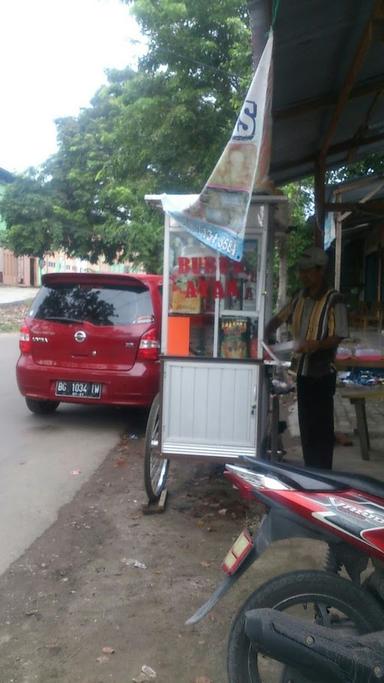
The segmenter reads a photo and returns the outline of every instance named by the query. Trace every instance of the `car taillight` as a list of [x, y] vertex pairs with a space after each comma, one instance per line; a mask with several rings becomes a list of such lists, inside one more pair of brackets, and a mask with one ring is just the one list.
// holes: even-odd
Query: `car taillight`
[[148, 360], [158, 360], [159, 356], [160, 343], [159, 341], [157, 332], [155, 328], [150, 328], [142, 337], [140, 342], [138, 351], [137, 360], [145, 361]]
[[26, 354], [30, 353], [32, 348], [29, 329], [28, 326], [24, 325], [20, 328], [19, 345], [19, 346], [21, 353]]

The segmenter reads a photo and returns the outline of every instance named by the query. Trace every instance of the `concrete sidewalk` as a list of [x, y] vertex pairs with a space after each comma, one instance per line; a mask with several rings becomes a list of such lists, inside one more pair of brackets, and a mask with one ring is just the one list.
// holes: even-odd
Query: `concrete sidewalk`
[[5, 304], [9, 304], [23, 301], [34, 298], [39, 288], [24, 287], [20, 286], [18, 287], [14, 286], [0, 285], [0, 305]]
[[[370, 457], [368, 461], [362, 459], [361, 454], [359, 438], [356, 432], [356, 422], [355, 411], [349, 400], [341, 397], [339, 388], [335, 396], [335, 431], [340, 432], [348, 436], [352, 442], [352, 445], [344, 446], [339, 444], [335, 444], [333, 470], [361, 473], [384, 481], [384, 401], [379, 401], [370, 400], [366, 401], [366, 410], [368, 427], [371, 444]], [[289, 449], [289, 455], [286, 459], [291, 461], [291, 456], [295, 459], [301, 459], [301, 452], [297, 412], [297, 403], [293, 402], [288, 408], [288, 426], [290, 435], [293, 439], [293, 447]]]

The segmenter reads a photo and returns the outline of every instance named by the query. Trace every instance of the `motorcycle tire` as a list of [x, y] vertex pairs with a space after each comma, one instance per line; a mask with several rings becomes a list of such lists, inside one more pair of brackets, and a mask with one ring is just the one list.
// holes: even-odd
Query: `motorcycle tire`
[[[313, 604], [317, 613], [316, 624], [337, 628], [337, 624], [326, 623], [330, 618], [332, 608], [344, 614], [353, 628], [350, 633], [360, 634], [384, 629], [384, 613], [376, 600], [368, 593], [350, 581], [336, 575], [320, 571], [296, 571], [275, 577], [251, 594], [232, 621], [228, 644], [227, 670], [229, 683], [270, 683], [278, 682], [307, 683], [307, 678], [286, 668], [281, 672], [282, 665], [273, 664], [280, 672], [273, 677], [266, 667], [268, 666], [266, 658], [259, 654], [246, 636], [244, 628], [246, 612], [253, 609], [264, 608], [273, 608], [283, 611], [295, 606], [302, 606], [308, 616], [308, 605]], [[264, 666], [265, 675], [260, 671]]]
[[169, 466], [169, 460], [162, 457], [160, 453], [159, 442], [160, 444], [160, 398], [158, 394], [154, 399], [151, 407], [148, 419], [145, 437], [144, 468], [144, 483], [149, 502], [156, 502], [159, 498], [166, 485]]

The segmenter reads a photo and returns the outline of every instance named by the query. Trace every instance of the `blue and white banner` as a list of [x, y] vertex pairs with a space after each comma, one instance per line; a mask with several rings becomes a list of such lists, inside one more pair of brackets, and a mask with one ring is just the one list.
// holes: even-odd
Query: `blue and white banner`
[[329, 248], [336, 237], [335, 216], [333, 212], [328, 212], [325, 217], [324, 232], [324, 250], [330, 249]]
[[203, 190], [198, 197], [185, 195], [177, 199], [173, 196], [162, 195], [163, 209], [198, 239], [205, 244], [234, 260], [240, 261], [242, 257], [245, 228], [253, 190], [262, 193], [267, 187], [271, 145], [272, 60], [273, 36], [271, 31], [231, 137]]

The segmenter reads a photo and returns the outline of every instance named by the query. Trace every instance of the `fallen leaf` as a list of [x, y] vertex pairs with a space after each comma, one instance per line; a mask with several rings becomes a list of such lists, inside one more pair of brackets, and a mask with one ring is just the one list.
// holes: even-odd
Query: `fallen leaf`
[[123, 458], [119, 458], [115, 460], [114, 465], [115, 468], [120, 467], [126, 466], [128, 463], [127, 459]]

